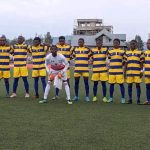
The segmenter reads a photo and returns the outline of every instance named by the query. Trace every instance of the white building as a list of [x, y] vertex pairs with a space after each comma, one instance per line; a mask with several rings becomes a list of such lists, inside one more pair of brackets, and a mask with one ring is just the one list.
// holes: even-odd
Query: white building
[[[89, 46], [90, 47], [94, 47], [95, 45], [95, 40], [98, 38], [102, 38], [103, 40], [103, 45], [106, 47], [112, 47], [113, 45], [113, 40], [117, 38], [118, 39], [120, 39], [122, 48], [123, 47], [126, 47], [126, 34], [114, 34], [113, 31], [113, 26], [104, 26], [103, 23], [102, 19], [78, 19], [75, 24], [73, 31], [73, 35], [71, 36], [66, 36], [66, 42], [72, 45], [73, 46], [78, 46], [78, 40], [79, 38], [83, 38], [85, 41], [85, 45]], [[58, 37], [54, 38], [53, 39], [53, 44], [56, 44], [58, 41]]]

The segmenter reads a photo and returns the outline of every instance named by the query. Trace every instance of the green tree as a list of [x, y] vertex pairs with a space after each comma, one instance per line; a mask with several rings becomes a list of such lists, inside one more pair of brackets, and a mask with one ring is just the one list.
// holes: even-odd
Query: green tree
[[141, 38], [141, 36], [137, 35], [136, 35], [135, 39], [138, 43], [138, 48], [139, 50], [143, 50], [144, 48], [144, 43]]

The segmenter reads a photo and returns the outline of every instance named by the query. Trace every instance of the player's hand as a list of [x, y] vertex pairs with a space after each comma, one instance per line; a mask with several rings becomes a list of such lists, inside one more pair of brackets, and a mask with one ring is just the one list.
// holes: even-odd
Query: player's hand
[[140, 73], [140, 78], [144, 77], [143, 76], [143, 72]]

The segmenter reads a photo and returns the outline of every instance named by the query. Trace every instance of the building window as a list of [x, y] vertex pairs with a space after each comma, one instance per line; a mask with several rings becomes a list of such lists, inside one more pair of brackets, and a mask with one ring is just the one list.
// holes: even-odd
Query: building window
[[90, 27], [91, 26], [90, 23], [87, 23], [87, 27]]
[[82, 27], [85, 27], [85, 24], [81, 24]]

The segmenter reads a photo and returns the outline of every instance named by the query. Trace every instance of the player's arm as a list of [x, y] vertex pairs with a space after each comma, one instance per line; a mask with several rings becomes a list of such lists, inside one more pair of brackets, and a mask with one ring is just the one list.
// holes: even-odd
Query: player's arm
[[51, 72], [50, 65], [49, 67], [50, 63], [50, 60], [49, 55], [47, 55], [45, 61], [45, 65], [47, 73], [50, 74]]
[[124, 72], [125, 79], [126, 78], [127, 66], [127, 56], [126, 52], [124, 52], [123, 58], [123, 62]]
[[72, 47], [70, 58], [73, 59], [75, 58], [75, 49], [76, 48]]
[[141, 53], [140, 62], [141, 74], [140, 76], [142, 77], [143, 75], [144, 69], [143, 65], [144, 67], [143, 63], [144, 65], [144, 53]]
[[12, 46], [14, 45], [10, 46], [10, 54], [13, 55], [14, 55], [14, 46]]
[[65, 57], [63, 56], [62, 55], [63, 61], [64, 65], [65, 63], [65, 68], [61, 71], [66, 72], [67, 71], [69, 67], [69, 63]]
[[27, 46], [27, 51], [28, 53], [32, 53], [32, 46], [28, 45]]

